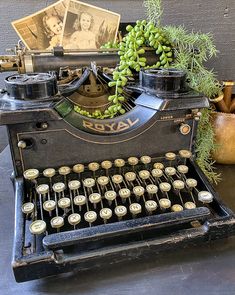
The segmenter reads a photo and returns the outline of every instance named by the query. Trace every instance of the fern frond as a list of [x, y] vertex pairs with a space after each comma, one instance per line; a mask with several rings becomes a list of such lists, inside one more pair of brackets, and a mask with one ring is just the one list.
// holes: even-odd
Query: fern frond
[[148, 21], [153, 23], [156, 25], [160, 26], [161, 22], [161, 17], [163, 13], [162, 4], [161, 5], [161, 0], [144, 0], [143, 5], [146, 9], [147, 19]]

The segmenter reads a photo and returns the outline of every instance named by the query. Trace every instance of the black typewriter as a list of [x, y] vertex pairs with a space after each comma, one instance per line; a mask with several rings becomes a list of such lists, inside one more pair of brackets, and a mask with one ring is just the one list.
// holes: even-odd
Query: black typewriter
[[[127, 113], [110, 119], [99, 120], [83, 116], [74, 110], [79, 101], [91, 101], [90, 107], [96, 107], [97, 103], [107, 95], [107, 84], [109, 77], [104, 68], [88, 67], [80, 71], [80, 76], [67, 86], [59, 85], [54, 72], [34, 73], [43, 69], [37, 67], [37, 55], [33, 56], [35, 68], [32, 73], [11, 75], [5, 80], [6, 90], [2, 92], [0, 99], [0, 123], [7, 126], [14, 169], [13, 179], [15, 191], [15, 233], [12, 265], [17, 282], [21, 282], [70, 271], [75, 268], [80, 270], [130, 260], [175, 248], [225, 237], [234, 234], [235, 224], [234, 214], [223, 203], [195, 162], [194, 144], [198, 121], [201, 115], [200, 110], [209, 106], [206, 98], [186, 86], [184, 72], [173, 70], [142, 70], [139, 78], [132, 81], [125, 89], [126, 100], [123, 105]], [[38, 60], [44, 60], [41, 64], [44, 71], [46, 65], [53, 67], [51, 62], [45, 63], [47, 57], [44, 53]], [[55, 56], [54, 60], [62, 59], [66, 66], [66, 59], [62, 56]], [[77, 60], [70, 53], [70, 58]]]

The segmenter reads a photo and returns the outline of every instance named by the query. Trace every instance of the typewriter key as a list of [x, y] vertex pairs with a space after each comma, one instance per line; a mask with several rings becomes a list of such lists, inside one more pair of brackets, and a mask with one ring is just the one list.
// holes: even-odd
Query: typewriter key
[[43, 208], [44, 210], [49, 212], [53, 211], [56, 207], [56, 202], [53, 200], [48, 200], [43, 203]]
[[127, 213], [127, 208], [124, 206], [120, 205], [116, 207], [115, 208], [115, 214], [117, 215], [119, 222]]
[[102, 208], [100, 211], [100, 217], [104, 220], [105, 224], [109, 218], [110, 219], [112, 216], [112, 210], [109, 208]]
[[61, 167], [60, 167], [58, 171], [60, 175], [66, 176], [67, 175], [71, 172], [71, 168], [67, 166], [63, 166]]
[[137, 201], [138, 201], [141, 196], [145, 196], [144, 195], [145, 190], [144, 187], [140, 186], [135, 186], [133, 189], [133, 193], [135, 194]]
[[101, 167], [106, 170], [110, 169], [112, 166], [112, 162], [108, 160], [103, 161], [101, 163]]
[[43, 195], [48, 193], [49, 191], [49, 186], [46, 184], [42, 184], [38, 186], [37, 185], [36, 190], [38, 194], [42, 194]]
[[155, 178], [159, 178], [163, 175], [163, 171], [160, 169], [156, 168], [151, 171], [153, 177]]
[[111, 206], [113, 200], [115, 200], [117, 195], [115, 191], [109, 190], [110, 191], [106, 191], [104, 196], [106, 197], [104, 198], [108, 200], [109, 206]]
[[65, 184], [61, 182], [57, 182], [59, 183], [55, 183], [52, 188], [54, 192], [55, 192], [59, 193], [64, 191], [65, 189]]
[[171, 185], [170, 184], [166, 182], [163, 182], [159, 184], [159, 187], [162, 192], [169, 192], [171, 189]]
[[128, 160], [129, 165], [133, 166], [137, 165], [139, 161], [138, 158], [134, 157], [129, 157]]
[[132, 203], [129, 207], [129, 209], [134, 219], [136, 216], [136, 215], [140, 214], [142, 210], [142, 208], [140, 204], [138, 203]]
[[180, 157], [183, 158], [190, 158], [192, 155], [191, 151], [187, 150], [180, 150], [179, 153]]
[[112, 179], [113, 183], [118, 184], [122, 183], [123, 181], [123, 176], [118, 174], [114, 175], [113, 174]]
[[43, 171], [43, 175], [46, 177], [51, 178], [55, 175], [56, 172], [54, 168], [48, 168]]
[[169, 152], [165, 154], [165, 156], [166, 160], [167, 160], [171, 161], [176, 159], [176, 154], [172, 152]]
[[153, 184], [150, 184], [146, 186], [146, 190], [148, 194], [153, 195], [151, 194], [156, 194], [158, 190], [158, 187], [157, 186]]
[[158, 162], [154, 163], [153, 167], [156, 169], [160, 169], [163, 170], [164, 169], [164, 165], [162, 163]]
[[73, 180], [68, 182], [68, 186], [70, 190], [75, 190], [79, 189], [81, 185], [80, 181], [76, 180]]
[[132, 172], [129, 172], [125, 173], [125, 179], [130, 182], [134, 181], [136, 178], [136, 173]]
[[165, 170], [166, 175], [171, 176], [175, 175], [176, 173], [176, 169], [173, 167], [166, 167]]
[[188, 202], [185, 203], [184, 206], [186, 209], [192, 209], [196, 208], [196, 204], [193, 202], [188, 201]]
[[167, 209], [171, 207], [171, 201], [169, 199], [165, 198], [161, 198], [159, 201], [160, 208], [163, 209]]
[[63, 209], [65, 209], [69, 207], [70, 207], [71, 202], [70, 198], [64, 197], [58, 200], [58, 206]]
[[157, 208], [157, 204], [156, 202], [152, 200], [149, 200], [145, 202], [145, 207], [147, 212], [151, 215], [153, 211], [155, 211]]
[[142, 180], [145, 180], [149, 178], [150, 176], [150, 172], [147, 170], [141, 170], [140, 172], [139, 170], [139, 175]]
[[179, 165], [178, 164], [177, 169], [180, 173], [184, 174], [188, 173], [189, 168], [187, 167], [189, 166], [183, 165]]
[[97, 181], [99, 185], [104, 186], [106, 186], [109, 182], [109, 178], [106, 176], [101, 176], [99, 177], [98, 177]]
[[81, 219], [81, 218], [80, 214], [76, 213], [73, 213], [68, 216], [68, 220], [69, 224], [74, 226], [80, 223]]
[[57, 228], [58, 229], [64, 225], [64, 218], [60, 216], [55, 216], [57, 217], [52, 218], [50, 222], [51, 223], [51, 227], [53, 228]]
[[89, 223], [90, 227], [92, 223], [96, 221], [97, 217], [97, 215], [95, 211], [87, 211], [84, 216], [85, 221], [86, 221]]
[[27, 169], [29, 170], [25, 170], [23, 174], [24, 178], [28, 180], [32, 180], [36, 179], [39, 175], [39, 171], [36, 169]]
[[101, 202], [101, 195], [98, 193], [91, 193], [93, 194], [89, 195], [89, 200], [94, 206], [94, 208], [96, 208], [96, 204], [100, 202]]
[[179, 204], [174, 204], [171, 208], [172, 211], [174, 212], [178, 212], [183, 211], [183, 207]]
[[46, 230], [46, 223], [42, 220], [38, 220], [34, 221], [30, 224], [29, 229], [32, 234], [38, 235], [44, 233]]
[[84, 165], [82, 164], [78, 164], [74, 165], [72, 169], [74, 170], [72, 171], [78, 174], [84, 172]]
[[198, 200], [202, 202], [203, 203], [211, 203], [213, 200], [213, 195], [208, 191], [201, 191], [199, 192], [198, 193]]
[[91, 187], [95, 186], [95, 179], [91, 178], [87, 178], [83, 180], [83, 182], [84, 186], [88, 188], [93, 188]]
[[83, 195], [77, 195], [79, 196], [75, 196], [74, 200], [73, 200], [75, 205], [79, 206], [79, 210], [81, 211], [81, 206], [86, 204], [87, 198]]
[[174, 181], [173, 182], [173, 186], [175, 190], [180, 190], [184, 189], [185, 185], [183, 181], [181, 180], [176, 180]]
[[23, 213], [28, 214], [32, 213], [34, 209], [34, 204], [30, 202], [26, 202], [28, 203], [24, 203], [21, 208]]
[[122, 159], [115, 159], [114, 164], [116, 167], [120, 168], [124, 166], [125, 165], [125, 161]]
[[100, 165], [96, 162], [92, 162], [88, 164], [88, 169], [93, 172], [97, 171], [99, 169]]
[[146, 165], [150, 163], [151, 163], [151, 157], [149, 156], [142, 156], [140, 159], [141, 162]]
[[188, 178], [187, 180], [186, 178], [186, 183], [189, 188], [195, 188], [197, 185], [197, 180], [196, 180], [192, 178]]
[[124, 200], [124, 203], [126, 199], [130, 197], [131, 193], [129, 189], [127, 188], [123, 188], [119, 190], [119, 195], [121, 198], [123, 202]]

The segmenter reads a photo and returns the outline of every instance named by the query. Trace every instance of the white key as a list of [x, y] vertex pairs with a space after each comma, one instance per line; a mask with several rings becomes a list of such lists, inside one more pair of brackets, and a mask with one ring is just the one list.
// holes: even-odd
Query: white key
[[107, 220], [111, 218], [112, 216], [112, 210], [109, 208], [102, 208], [100, 211], [100, 217], [105, 220]]
[[49, 212], [54, 210], [56, 207], [56, 202], [53, 200], [48, 200], [43, 203], [43, 208], [44, 210]]
[[129, 209], [131, 213], [131, 214], [136, 215], [140, 213], [141, 213], [142, 209], [141, 205], [138, 203], [132, 203], [129, 207]]
[[122, 159], [115, 159], [114, 164], [115, 166], [120, 168], [124, 166], [125, 165], [125, 161]]
[[142, 156], [140, 159], [141, 162], [146, 165], [147, 164], [151, 163], [151, 157], [149, 156]]
[[163, 182], [159, 184], [159, 187], [162, 192], [169, 192], [171, 189], [171, 185], [170, 184], [166, 182]]
[[162, 209], [167, 209], [171, 207], [171, 201], [169, 199], [165, 198], [161, 198], [159, 201], [159, 204]]
[[98, 170], [99, 168], [99, 164], [96, 162], [92, 162], [88, 164], [88, 168], [89, 170], [94, 172]]
[[192, 156], [192, 152], [188, 150], [180, 150], [179, 153], [180, 157], [185, 158], [190, 158]]
[[92, 204], [96, 204], [100, 202], [101, 200], [101, 195], [98, 193], [93, 193], [89, 195], [89, 200]]
[[75, 190], [79, 189], [81, 185], [80, 181], [76, 180], [73, 180], [68, 182], [68, 186], [70, 190]]
[[122, 199], [126, 199], [126, 198], [130, 197], [131, 193], [129, 189], [127, 188], [123, 188], [119, 190], [119, 195]]
[[92, 223], [96, 221], [97, 217], [97, 215], [95, 211], [87, 211], [84, 215], [85, 222], [86, 220], [88, 223]]
[[180, 173], [184, 174], [188, 173], [189, 168], [187, 167], [189, 166], [183, 165], [179, 165], [178, 164], [177, 169]]
[[58, 171], [60, 175], [66, 176], [67, 175], [71, 172], [71, 171], [70, 167], [66, 166], [61, 166], [63, 167], [60, 167]]
[[84, 186], [88, 188], [93, 188], [91, 187], [95, 186], [95, 179], [91, 178], [87, 178], [83, 180], [83, 182]]
[[101, 167], [106, 170], [110, 169], [112, 166], [112, 162], [108, 160], [103, 161], [101, 163]]
[[104, 197], [105, 195], [105, 199], [109, 200], [107, 201], [111, 201], [115, 200], [117, 195], [115, 191], [109, 190], [110, 191], [106, 191]]
[[144, 195], [145, 189], [141, 186], [135, 186], [133, 189], [133, 193], [138, 197], [139, 197], [143, 195]]
[[171, 208], [172, 211], [174, 212], [178, 212], [183, 211], [183, 207], [179, 204], [174, 204]]
[[44, 233], [46, 230], [46, 223], [42, 220], [37, 220], [33, 222], [32, 222], [29, 227], [29, 229], [31, 233], [36, 235]]
[[156, 168], [151, 171], [153, 177], [158, 178], [159, 178], [163, 175], [163, 171], [160, 169]]
[[29, 170], [25, 170], [23, 174], [24, 178], [28, 180], [32, 180], [36, 179], [39, 175], [39, 171], [36, 169], [27, 169]]
[[32, 213], [34, 210], [34, 204], [30, 202], [26, 202], [28, 203], [24, 203], [21, 208], [23, 213], [28, 214]]
[[104, 186], [106, 186], [109, 182], [109, 178], [106, 176], [101, 176], [99, 177], [98, 177], [97, 181], [99, 185]]
[[213, 195], [208, 191], [200, 191], [198, 194], [198, 200], [202, 202], [203, 203], [211, 203], [213, 200]]
[[73, 202], [74, 200], [74, 204], [78, 206], [82, 206], [82, 205], [86, 204], [86, 197], [83, 195], [77, 195], [79, 196], [75, 196]]
[[115, 213], [119, 218], [125, 216], [127, 213], [127, 208], [124, 206], [120, 205], [120, 206], [115, 207]]
[[51, 178], [55, 175], [56, 172], [54, 168], [48, 168], [43, 171], [43, 175], [46, 177]]
[[189, 201], [185, 203], [184, 206], [186, 209], [192, 209], [196, 208], [196, 204], [193, 202]]
[[195, 188], [197, 185], [197, 180], [196, 180], [192, 178], [188, 178], [187, 180], [186, 178], [186, 183], [188, 187], [193, 188]]
[[148, 193], [149, 194], [156, 194], [158, 190], [158, 187], [157, 186], [153, 184], [150, 184], [146, 186], [146, 190]]
[[112, 178], [113, 183], [118, 184], [122, 183], [123, 182], [123, 178], [122, 175], [116, 174], [117, 175], [113, 175]]
[[38, 194], [42, 194], [43, 195], [48, 193], [49, 191], [49, 186], [46, 184], [42, 184], [38, 186], [37, 185], [36, 190]]
[[165, 154], [165, 157], [166, 159], [171, 161], [176, 159], [176, 154], [172, 152], [169, 152]]
[[63, 192], [65, 189], [65, 184], [61, 182], [57, 182], [59, 183], [55, 183], [52, 188], [54, 192], [58, 192], [56, 193]]
[[129, 157], [128, 160], [129, 165], [133, 166], [137, 165], [139, 161], [138, 158], [134, 157]]
[[145, 202], [145, 206], [146, 210], [150, 213], [156, 210], [157, 208], [157, 203], [153, 200], [149, 200]]
[[136, 178], [136, 173], [132, 172], [129, 172], [125, 173], [125, 179], [130, 182], [134, 181]]
[[51, 227], [53, 228], [57, 228], [57, 229], [63, 226], [64, 224], [64, 218], [60, 216], [55, 216], [57, 217], [52, 218], [50, 222], [51, 223]]
[[180, 190], [184, 189], [185, 185], [183, 181], [181, 180], [176, 180], [174, 181], [173, 182], [173, 186], [175, 190]]
[[77, 173], [81, 173], [84, 172], [85, 167], [84, 166], [83, 164], [77, 164], [73, 166], [73, 172]]
[[68, 220], [69, 224], [74, 225], [76, 225], [80, 223], [81, 219], [81, 218], [80, 214], [76, 213], [73, 213], [68, 216]]
[[58, 200], [58, 206], [63, 209], [65, 209], [69, 207], [70, 207], [71, 202], [70, 199], [71, 198], [64, 197]]
[[164, 170], [162, 169], [164, 169], [164, 165], [162, 164], [163, 163], [158, 162], [154, 163], [153, 167], [156, 169]]
[[150, 176], [150, 172], [147, 170], [141, 170], [140, 172], [139, 170], [139, 175], [141, 179], [145, 180], [149, 178]]
[[173, 167], [167, 167], [165, 168], [165, 172], [168, 176], [172, 176], [176, 174], [176, 169]]

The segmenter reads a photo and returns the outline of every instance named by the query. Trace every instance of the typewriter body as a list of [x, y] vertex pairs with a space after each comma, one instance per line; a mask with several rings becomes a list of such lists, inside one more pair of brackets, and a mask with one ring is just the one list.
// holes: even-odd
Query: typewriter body
[[[14, 169], [15, 207], [15, 232], [13, 256], [13, 268], [16, 280], [19, 282], [70, 271], [76, 268], [81, 270], [157, 254], [161, 251], [229, 236], [234, 233], [234, 214], [223, 203], [195, 162], [194, 143], [201, 109], [209, 106], [206, 98], [184, 86], [184, 78], [173, 71], [159, 76], [150, 71], [144, 72], [126, 88], [125, 114], [109, 119], [99, 120], [83, 116], [73, 110], [78, 98], [74, 96], [74, 87], [58, 87], [58, 82], [51, 70], [59, 71], [63, 67], [79, 68], [80, 75], [75, 89], [83, 89], [79, 95], [96, 102], [105, 95], [107, 81], [106, 68], [116, 65], [117, 55], [113, 53], [75, 54], [71, 51], [68, 55], [59, 50], [53, 54], [35, 53], [29, 58], [25, 54], [23, 72], [27, 63], [27, 75], [11, 75], [6, 80], [6, 92], [2, 91], [0, 99], [0, 123], [7, 126]], [[13, 62], [12, 68], [22, 66], [22, 59], [20, 63]], [[96, 61], [98, 68], [90, 67], [90, 61]], [[99, 82], [89, 79], [90, 75], [95, 76]], [[85, 66], [89, 67], [84, 70], [80, 69]], [[34, 72], [45, 72], [40, 75]]]

